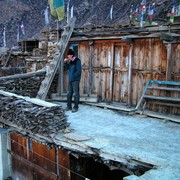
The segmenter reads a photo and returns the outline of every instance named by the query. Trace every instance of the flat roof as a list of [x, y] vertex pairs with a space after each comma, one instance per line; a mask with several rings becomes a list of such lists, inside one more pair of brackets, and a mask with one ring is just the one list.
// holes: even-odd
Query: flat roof
[[[48, 142], [53, 143], [67, 150], [88, 155], [94, 155], [99, 157], [106, 161], [114, 161], [127, 166], [140, 165], [152, 165], [153, 168], [141, 176], [130, 176], [125, 178], [125, 180], [140, 179], [152, 180], [160, 179], [167, 180], [171, 179], [176, 180], [180, 179], [180, 137], [180, 126], [179, 122], [175, 122], [165, 119], [151, 118], [144, 115], [133, 113], [130, 115], [117, 110], [111, 110], [106, 107], [101, 108], [84, 104], [80, 104], [79, 111], [75, 113], [68, 111], [66, 112], [67, 120], [70, 125], [63, 133], [54, 134], [50, 137], [45, 137], [39, 134], [28, 132], [28, 135], [43, 140], [48, 143]], [[61, 105], [64, 109], [66, 106], [66, 102], [53, 102], [49, 103], [35, 98], [24, 97], [3, 91], [0, 91], [0, 93], [6, 96], [13, 96], [43, 106], [51, 107]], [[26, 131], [16, 125], [7, 122], [7, 126], [11, 126], [21, 132]], [[6, 123], [3, 119], [2, 123]]]
[[[71, 131], [64, 134], [59, 134], [54, 137], [54, 140], [57, 144], [69, 149], [91, 154], [97, 154], [104, 159], [111, 160], [123, 163], [136, 162], [142, 162], [151, 164], [156, 167], [139, 177], [132, 176], [132, 179], [161, 179], [165, 180], [174, 179], [172, 180], [180, 179], [180, 129], [179, 123], [175, 123], [173, 122], [155, 118], [152, 118], [136, 114], [131, 116], [120, 112], [82, 104], [80, 104], [79, 112], [73, 113], [70, 111], [66, 112]], [[65, 107], [67, 103], [60, 102], [59, 105]], [[127, 179], [131, 179], [130, 175]]]

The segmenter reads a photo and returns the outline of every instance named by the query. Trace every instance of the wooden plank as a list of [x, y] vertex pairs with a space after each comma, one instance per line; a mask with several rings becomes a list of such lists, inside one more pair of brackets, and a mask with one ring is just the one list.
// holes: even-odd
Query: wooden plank
[[5, 95], [3, 96], [16, 97], [21, 99], [25, 99], [24, 100], [40, 106], [45, 107], [50, 107], [57, 106], [59, 105], [55, 104], [42, 100], [35, 98], [25, 97], [17, 95], [13, 93], [8, 92], [1, 90], [0, 89], [0, 94]]
[[[29, 176], [28, 178], [27, 176], [27, 179], [31, 177], [34, 177], [35, 174], [37, 179], [37, 177], [44, 179], [55, 180], [57, 179], [57, 175], [53, 173], [48, 171], [37, 165], [36, 164], [29, 161], [23, 158], [19, 155], [17, 155], [14, 153], [11, 154], [14, 159], [15, 160], [13, 164], [15, 166], [11, 168], [14, 170], [12, 173], [15, 177], [15, 175], [18, 171], [20, 172], [17, 174], [22, 173], [23, 176], [25, 172], [30, 175]], [[21, 165], [21, 167], [20, 169], [18, 165], [17, 164], [19, 161]], [[23, 172], [22, 170], [21, 168], [23, 168]], [[26, 176], [22, 177], [23, 178]]]
[[172, 56], [172, 44], [168, 43], [170, 44], [167, 44], [167, 60], [166, 75], [166, 81], [170, 81], [171, 79], [172, 64], [172, 59], [173, 61]]
[[173, 88], [163, 87], [153, 86], [149, 86], [148, 89], [157, 90], [155, 89], [160, 90], [172, 91], [176, 91], [180, 92], [180, 88]]
[[126, 108], [126, 107], [121, 105], [117, 106], [113, 105], [114, 104], [110, 105], [109, 105], [105, 103], [92, 103], [86, 102], [86, 104], [93, 106], [100, 107], [105, 109], [109, 109], [121, 111], [129, 112], [133, 112], [136, 110], [133, 108]]
[[[80, 102], [97, 102], [97, 95], [93, 94], [90, 95], [86, 94], [80, 94]], [[57, 101], [67, 101], [67, 96], [66, 98], [67, 95], [63, 93], [63, 95], [62, 93], [60, 97], [58, 94], [54, 93], [52, 94], [51, 95], [51, 99], [48, 101], [54, 101], [52, 100]], [[72, 101], [74, 101], [74, 97], [72, 97]]]
[[180, 104], [173, 103], [169, 103], [165, 102], [167, 103], [159, 102], [154, 102], [154, 104], [165, 106], [171, 106], [180, 108]]
[[166, 85], [173, 85], [176, 86], [174, 85], [180, 86], [180, 82], [170, 81], [164, 81], [154, 80], [150, 80], [149, 83], [152, 84]]
[[5, 68], [7, 66], [10, 59], [10, 57], [12, 53], [12, 49], [11, 49], [8, 56], [6, 61], [4, 65]]
[[179, 72], [180, 68], [180, 44], [173, 44], [173, 48], [172, 46], [173, 52], [173, 57], [174, 61], [172, 69], [172, 72], [175, 73], [179, 74], [180, 70]]
[[145, 88], [144, 89], [141, 97], [135, 109], [138, 109], [140, 106], [146, 93], [147, 89], [149, 85], [150, 81], [148, 81]]
[[133, 51], [134, 47], [133, 42], [130, 47], [129, 54], [129, 59], [128, 74], [128, 100], [127, 101], [129, 106], [131, 106], [131, 102], [132, 90], [132, 71], [133, 57]]
[[151, 99], [162, 100], [167, 101], [171, 101], [180, 102], [180, 98], [164, 97], [154, 96], [147, 95], [144, 95], [143, 98]]
[[89, 64], [90, 62], [89, 67], [89, 75], [90, 73], [89, 78], [89, 94], [92, 94], [93, 90], [93, 41], [91, 41], [89, 42], [90, 50], [90, 60]]
[[42, 74], [45, 74], [46, 70], [44, 69], [40, 69], [42, 70], [39, 70], [35, 72], [26, 73], [22, 74], [17, 74], [8, 76], [4, 76], [0, 77], [0, 81], [3, 80], [20, 79], [18, 78], [27, 78], [35, 76]]
[[[12, 152], [23, 157], [23, 158], [27, 159], [27, 153], [26, 149], [27, 147], [27, 143], [26, 138], [24, 138], [21, 136], [14, 133], [12, 134], [10, 134], [11, 142], [11, 148]], [[2, 123], [1, 119], [0, 120]]]
[[70, 165], [71, 167], [70, 160], [70, 156], [68, 151], [60, 149], [58, 149], [58, 158], [59, 156], [58, 161], [59, 173], [59, 177], [60, 179], [69, 180], [71, 179], [70, 172]]
[[49, 172], [49, 151], [48, 146], [41, 144], [37, 142], [33, 141], [32, 144], [32, 155], [33, 157], [32, 162], [41, 167], [44, 169], [48, 170]]
[[[179, 116], [171, 115], [164, 114], [151, 111], [147, 110], [145, 110], [143, 114], [147, 115], [148, 116], [157, 118], [165, 120], [169, 120], [173, 122], [180, 123], [180, 119]], [[142, 112], [141, 111], [137, 112], [141, 114]]]

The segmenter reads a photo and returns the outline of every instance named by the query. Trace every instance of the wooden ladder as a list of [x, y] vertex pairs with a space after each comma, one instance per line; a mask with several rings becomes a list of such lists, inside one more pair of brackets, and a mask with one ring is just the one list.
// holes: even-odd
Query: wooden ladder
[[71, 36], [74, 29], [75, 23], [76, 18], [71, 18], [67, 26], [64, 27], [64, 30], [62, 34], [60, 39], [57, 44], [57, 47], [53, 56], [53, 60], [50, 63], [46, 68], [46, 73], [45, 78], [41, 83], [41, 85], [37, 95], [37, 98], [45, 100], [45, 99], [47, 95], [52, 82], [57, 71], [60, 65], [60, 62], [63, 61], [65, 51]]
[[[135, 109], [137, 110], [139, 109], [141, 105], [143, 100], [146, 100], [143, 106], [143, 112], [144, 110], [146, 105], [146, 101], [150, 100], [154, 100], [161, 101], [161, 102], [157, 104], [162, 105], [171, 106], [180, 107], [180, 97], [172, 97], [160, 96], [148, 95], [146, 94], [147, 90], [158, 90], [169, 91], [180, 92], [180, 82], [168, 81], [167, 81], [149, 80], [146, 85], [146, 87], [145, 87], [142, 95]], [[168, 88], [167, 86], [168, 84]]]

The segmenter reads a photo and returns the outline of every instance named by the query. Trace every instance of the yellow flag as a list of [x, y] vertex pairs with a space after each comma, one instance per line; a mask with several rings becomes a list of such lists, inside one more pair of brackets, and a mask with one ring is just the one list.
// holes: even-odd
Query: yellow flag
[[64, 19], [64, 13], [65, 15], [64, 11], [65, 13], [64, 8], [64, 0], [48, 0], [50, 8], [51, 15], [58, 19], [60, 21]]

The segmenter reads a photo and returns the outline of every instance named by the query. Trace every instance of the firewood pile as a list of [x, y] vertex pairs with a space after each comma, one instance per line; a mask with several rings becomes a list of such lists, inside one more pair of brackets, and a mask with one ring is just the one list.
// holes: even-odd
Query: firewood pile
[[48, 42], [48, 51], [47, 56], [49, 59], [53, 59], [53, 55], [56, 49], [57, 45], [57, 43], [55, 42]]
[[4, 81], [0, 81], [0, 89], [2, 89], [9, 92], [21, 95], [23, 96], [36, 97], [40, 86], [42, 81], [43, 80], [45, 75], [44, 74], [37, 76], [28, 78], [24, 78], [20, 79], [20, 78], [9, 80]]
[[43, 69], [48, 63], [48, 62], [47, 58], [43, 56], [39, 57], [35, 56], [34, 58], [33, 56], [31, 57], [26, 58], [26, 66], [27, 72], [34, 72], [38, 70]]
[[44, 107], [28, 102], [23, 99], [20, 99], [16, 97], [6, 97], [2, 95], [0, 95], [0, 110], [1, 122], [3, 121], [5, 125], [11, 126], [12, 124], [16, 127], [30, 133], [37, 134], [47, 137], [50, 137], [52, 134], [61, 132], [66, 129], [69, 125], [69, 124], [65, 115], [65, 111], [63, 110], [61, 106]]
[[53, 29], [49, 32], [49, 40], [51, 41], [55, 40], [56, 42], [57, 38], [57, 30]]

